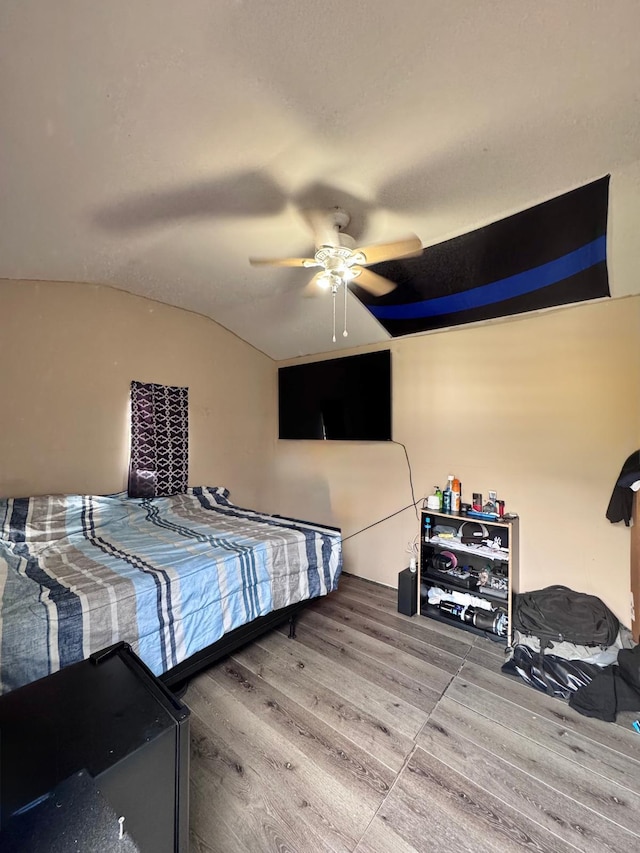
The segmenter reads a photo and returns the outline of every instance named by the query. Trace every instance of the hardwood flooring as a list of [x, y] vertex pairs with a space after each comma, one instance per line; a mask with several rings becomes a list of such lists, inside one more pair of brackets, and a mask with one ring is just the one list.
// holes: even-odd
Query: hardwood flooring
[[272, 632], [195, 678], [183, 699], [192, 711], [191, 803], [190, 836], [192, 853], [344, 853], [411, 853], [431, 851], [482, 853], [515, 851], [640, 853], [640, 737], [630, 726], [631, 714], [610, 725], [575, 714], [566, 704], [501, 673], [504, 646], [420, 616], [409, 618], [397, 613], [395, 591], [344, 574], [339, 591], [310, 605], [299, 619], [296, 640], [289, 640], [284, 629]]

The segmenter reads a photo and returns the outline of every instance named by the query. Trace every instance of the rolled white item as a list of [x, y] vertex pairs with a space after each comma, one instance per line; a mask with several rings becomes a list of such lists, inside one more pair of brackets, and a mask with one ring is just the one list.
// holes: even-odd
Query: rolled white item
[[438, 587], [430, 587], [428, 591], [428, 603], [431, 605], [436, 605], [441, 601], [451, 601], [466, 607], [471, 606], [487, 610], [494, 609], [488, 600], [466, 593], [454, 591], [446, 591]]
[[444, 590], [438, 587], [432, 587], [434, 586], [428, 588], [428, 594], [427, 592], [428, 602], [431, 605], [437, 605], [439, 602], [445, 595]]

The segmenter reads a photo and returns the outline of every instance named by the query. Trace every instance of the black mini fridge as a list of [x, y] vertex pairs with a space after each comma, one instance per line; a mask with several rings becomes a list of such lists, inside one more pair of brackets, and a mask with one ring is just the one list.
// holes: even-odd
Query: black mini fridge
[[[189, 710], [145, 666], [126, 643], [119, 643], [85, 660], [0, 697], [0, 848], [29, 851], [74, 849], [92, 852], [130, 849], [148, 853], [185, 853], [188, 849]], [[122, 844], [126, 837], [131, 847]]]

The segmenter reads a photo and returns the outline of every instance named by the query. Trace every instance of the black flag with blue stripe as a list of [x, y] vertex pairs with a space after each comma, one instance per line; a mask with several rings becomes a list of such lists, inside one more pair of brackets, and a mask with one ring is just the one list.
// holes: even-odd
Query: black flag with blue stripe
[[467, 234], [427, 248], [419, 257], [376, 264], [372, 269], [399, 285], [392, 293], [376, 299], [353, 284], [354, 293], [393, 337], [502, 317], [604, 297], [610, 295], [606, 259], [606, 237], [609, 180], [607, 176], [580, 188]]

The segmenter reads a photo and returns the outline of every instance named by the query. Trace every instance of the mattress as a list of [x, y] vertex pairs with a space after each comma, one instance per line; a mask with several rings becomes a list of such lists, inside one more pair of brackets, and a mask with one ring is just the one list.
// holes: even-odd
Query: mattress
[[0, 691], [5, 692], [54, 672], [118, 641], [125, 640], [157, 676], [219, 639], [223, 634], [282, 607], [326, 594], [336, 589], [342, 565], [340, 532], [334, 528], [265, 514], [233, 505], [223, 487], [192, 487], [184, 494], [161, 498], [130, 499], [125, 493], [103, 496], [74, 495], [0, 499]]

